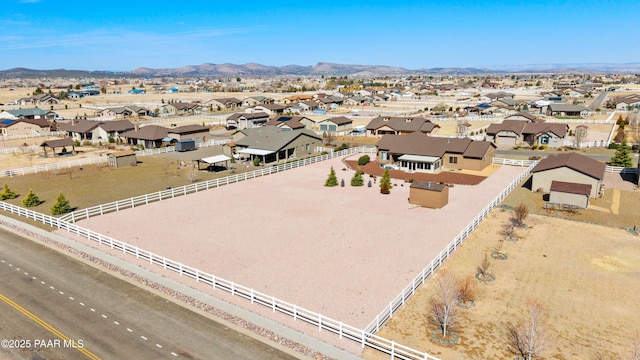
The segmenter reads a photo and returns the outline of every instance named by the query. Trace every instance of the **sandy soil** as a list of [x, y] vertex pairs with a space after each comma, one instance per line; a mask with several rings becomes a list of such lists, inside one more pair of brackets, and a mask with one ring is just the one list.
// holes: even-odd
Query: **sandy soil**
[[[527, 300], [534, 298], [543, 302], [548, 310], [548, 348], [542, 353], [543, 359], [595, 359], [596, 352], [601, 351], [605, 359], [622, 359], [631, 346], [633, 333], [640, 330], [640, 303], [636, 300], [640, 289], [640, 239], [622, 230], [541, 216], [531, 216], [526, 221], [530, 228], [518, 231], [523, 239], [517, 242], [503, 242], [502, 252], [508, 255], [508, 260], [493, 260], [493, 274], [497, 277], [494, 282], [480, 284], [475, 308], [461, 309], [462, 320], [456, 330], [462, 339], [458, 345], [447, 347], [437, 345], [428, 338], [432, 328], [425, 320], [426, 301], [435, 293], [433, 280], [419, 290], [401, 311], [377, 334], [408, 346], [420, 349], [444, 359], [514, 359], [506, 350], [505, 324], [524, 314]], [[445, 264], [438, 272], [449, 271], [462, 277], [475, 274], [475, 269], [485, 252], [491, 252], [502, 238], [497, 232], [512, 213], [495, 210]], [[367, 349], [364, 358], [369, 359], [382, 359], [387, 358]]]
[[[338, 178], [348, 182], [353, 174], [338, 158], [285, 172], [144, 206], [83, 221], [80, 225], [273, 296], [359, 328], [365, 327], [452, 238], [513, 179], [525, 169], [516, 167], [501, 167], [489, 178], [476, 186], [456, 185], [450, 192], [449, 205], [439, 210], [420, 208], [407, 204], [409, 186], [395, 186], [388, 196], [381, 195], [377, 187], [345, 187], [327, 188], [322, 186], [332, 165], [337, 171]], [[252, 306], [247, 301], [231, 298], [216, 290], [215, 295], [273, 318], [272, 312]], [[321, 335], [316, 329], [302, 328], [315, 336]], [[289, 319], [278, 319], [286, 324]]]

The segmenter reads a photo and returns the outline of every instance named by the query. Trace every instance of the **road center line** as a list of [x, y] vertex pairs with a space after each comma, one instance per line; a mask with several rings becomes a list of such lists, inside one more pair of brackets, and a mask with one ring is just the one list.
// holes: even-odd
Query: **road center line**
[[[64, 341], [71, 342], [72, 340], [68, 337], [53, 327], [30, 312], [8, 298], [1, 294], [0, 295], [0, 300], [14, 308], [16, 310], [35, 322], [42, 327], [55, 335]], [[90, 359], [100, 359], [100, 358], [85, 348], [74, 348], [83, 354]]]

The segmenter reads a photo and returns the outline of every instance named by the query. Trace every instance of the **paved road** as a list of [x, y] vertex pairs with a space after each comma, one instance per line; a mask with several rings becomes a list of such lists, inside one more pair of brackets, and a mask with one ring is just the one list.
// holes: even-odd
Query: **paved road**
[[608, 92], [607, 91], [603, 91], [595, 98], [594, 99], [589, 106], [589, 109], [593, 111], [598, 108], [600, 107], [600, 109], [603, 102], [604, 102], [608, 94]]
[[9, 339], [11, 343], [3, 342], [0, 348], [0, 358], [5, 359], [198, 359], [294, 359], [296, 358], [212, 320], [188, 310], [165, 299], [55, 251], [0, 229], [0, 340]]
[[[512, 158], [519, 159], [525, 159], [531, 156], [538, 156], [545, 157], [551, 154], [556, 154], [565, 153], [567, 152], [561, 152], [549, 150], [542, 152], [538, 150], [529, 150], [522, 149], [518, 150], [496, 150], [496, 157]], [[599, 161], [610, 161], [612, 156], [616, 150], [610, 150], [611, 155], [598, 155], [585, 153], [584, 155]]]

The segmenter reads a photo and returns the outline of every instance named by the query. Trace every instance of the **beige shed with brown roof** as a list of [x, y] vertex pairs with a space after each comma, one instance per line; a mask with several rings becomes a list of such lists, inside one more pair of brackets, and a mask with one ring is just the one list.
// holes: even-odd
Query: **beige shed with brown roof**
[[591, 191], [591, 186], [592, 185], [558, 181], [552, 181], [550, 189], [549, 199], [549, 203], [556, 204], [584, 209], [588, 207], [589, 203], [589, 198]]
[[411, 204], [418, 205], [424, 207], [438, 209], [436, 208], [441, 208], [448, 204], [449, 188], [446, 184], [436, 183], [425, 181], [415, 181], [410, 185], [409, 202]]

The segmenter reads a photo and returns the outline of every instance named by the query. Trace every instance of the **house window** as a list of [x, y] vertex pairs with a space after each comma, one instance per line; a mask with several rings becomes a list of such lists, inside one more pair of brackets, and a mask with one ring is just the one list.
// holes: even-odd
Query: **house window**
[[457, 164], [457, 159], [458, 161], [457, 157], [453, 156], [450, 156], [449, 159], [449, 163], [452, 164]]
[[382, 151], [381, 150], [380, 155], [381, 160], [388, 160], [388, 152], [384, 151]]

